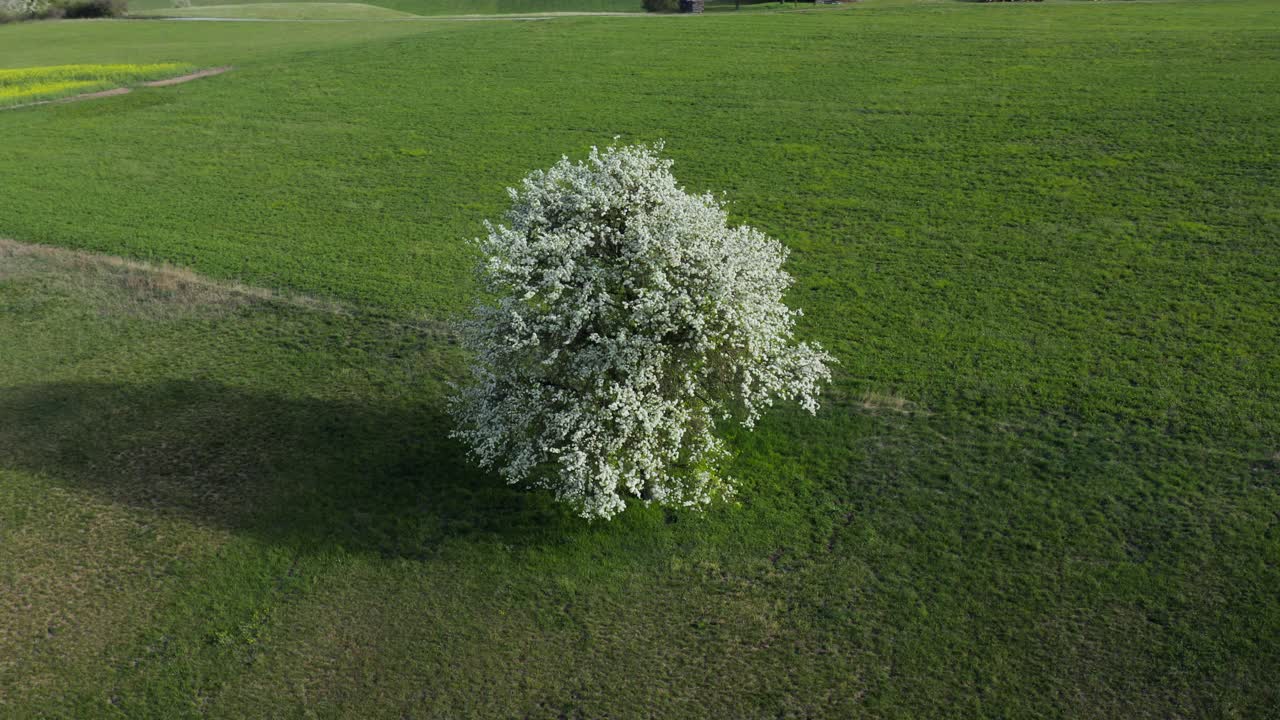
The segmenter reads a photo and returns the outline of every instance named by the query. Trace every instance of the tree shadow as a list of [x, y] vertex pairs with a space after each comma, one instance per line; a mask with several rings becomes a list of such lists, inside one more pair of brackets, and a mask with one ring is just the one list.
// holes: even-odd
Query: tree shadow
[[65, 382], [0, 389], [0, 467], [38, 473], [127, 506], [162, 512], [315, 549], [334, 548], [374, 552], [390, 557], [427, 558], [450, 538], [483, 537], [510, 544], [527, 545], [583, 524], [546, 494], [514, 488], [470, 465], [461, 446], [448, 437], [450, 422], [436, 405], [407, 403], [374, 407], [356, 402], [293, 398], [204, 381], [172, 381], [147, 385]]

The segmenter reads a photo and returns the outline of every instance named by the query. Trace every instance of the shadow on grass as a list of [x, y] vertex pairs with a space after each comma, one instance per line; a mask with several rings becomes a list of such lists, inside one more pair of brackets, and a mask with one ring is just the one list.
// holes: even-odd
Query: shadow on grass
[[398, 407], [285, 397], [208, 382], [184, 381], [141, 386], [75, 382], [43, 384], [0, 390], [0, 467], [39, 473], [126, 505], [172, 514], [315, 549], [339, 547], [391, 557], [426, 558], [450, 538], [488, 536], [499, 542], [526, 544], [581, 523], [544, 493], [531, 493], [506, 485], [467, 462], [462, 447], [448, 438], [449, 421], [438, 407], [406, 404]]

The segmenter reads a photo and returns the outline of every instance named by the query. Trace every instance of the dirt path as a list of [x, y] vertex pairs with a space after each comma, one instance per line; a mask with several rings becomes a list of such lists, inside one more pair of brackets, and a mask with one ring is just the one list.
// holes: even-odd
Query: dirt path
[[[133, 89], [125, 86], [111, 89], [12, 106], [5, 108], [0, 108], [0, 111], [52, 104], [63, 104], [127, 94]], [[165, 87], [188, 82], [202, 78], [218, 75], [232, 70], [233, 66], [221, 66], [201, 70], [180, 76], [141, 83], [145, 87]]]
[[60, 98], [17, 106], [15, 107], [26, 107], [32, 105], [64, 103], [74, 101], [94, 99], [130, 93], [130, 89], [126, 87], [121, 87], [95, 92], [82, 94], [65, 98]]
[[205, 77], [214, 76], [230, 71], [233, 66], [221, 66], [201, 70], [181, 76], [142, 83], [146, 87], [165, 87], [183, 83]]

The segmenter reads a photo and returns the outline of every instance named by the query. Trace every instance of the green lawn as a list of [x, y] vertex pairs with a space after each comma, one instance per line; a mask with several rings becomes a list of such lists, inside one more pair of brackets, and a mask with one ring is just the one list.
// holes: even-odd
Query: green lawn
[[[1267, 1], [991, 4], [867, 2], [834, 11], [498, 22], [191, 23], [154, 21], [28, 23], [0, 27], [0, 69], [90, 62], [235, 65], [226, 75], [84, 103], [0, 111], [0, 237], [104, 255], [0, 243], [0, 717], [1117, 717], [1274, 718], [1280, 697], [1280, 261], [1280, 5]], [[465, 364], [445, 323], [471, 301], [469, 239], [503, 211], [506, 184], [618, 135], [625, 142], [663, 139], [690, 189], [727, 191], [733, 219], [757, 225], [790, 245], [804, 338], [822, 341], [843, 363], [817, 419], [787, 408], [733, 440], [740, 498], [703, 515], [635, 507], [610, 524], [592, 523], [472, 468], [448, 436], [442, 398]], [[154, 270], [112, 256], [190, 268]]]
[[[640, 0], [377, 0], [368, 4], [415, 15], [519, 14], [561, 12], [643, 12]], [[129, 5], [130, 12], [135, 15], [174, 15], [174, 0], [130, 0]], [[226, 17], [227, 15], [205, 15], [194, 11], [211, 6], [222, 8], [229, 5], [261, 5], [257, 0], [191, 0], [189, 11], [185, 10], [181, 14]], [[303, 5], [329, 4], [307, 2], [303, 0], [287, 0], [268, 4], [274, 5], [288, 4]]]
[[[282, 2], [278, 3], [255, 3], [197, 6], [178, 8], [157, 9], [149, 12], [166, 17], [243, 18], [295, 20], [385, 20], [414, 18], [418, 16], [374, 5], [355, 3]], [[132, 14], [145, 15], [149, 11], [141, 11]]]

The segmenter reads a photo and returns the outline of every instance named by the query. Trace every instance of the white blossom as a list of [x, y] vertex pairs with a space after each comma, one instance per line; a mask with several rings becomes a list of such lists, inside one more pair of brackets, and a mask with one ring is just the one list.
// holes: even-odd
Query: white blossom
[[729, 227], [723, 207], [710, 195], [693, 196], [677, 185], [659, 145], [593, 149], [585, 163], [564, 158], [548, 170], [531, 172], [511, 194], [512, 204], [505, 225], [486, 225], [488, 236], [475, 241], [484, 257], [478, 273], [488, 297], [462, 326], [465, 345], [475, 354], [471, 380], [452, 400], [456, 431], [483, 467], [497, 469], [508, 481], [548, 488], [588, 518], [609, 518], [624, 509], [627, 497], [680, 506], [700, 506], [732, 492], [732, 480], [719, 471], [727, 450], [716, 432], [719, 422], [736, 421], [750, 428], [776, 399], [796, 399], [808, 412], [816, 413], [819, 383], [829, 379], [831, 358], [819, 345], [793, 341], [793, 324], [799, 314], [781, 301], [793, 279], [781, 268], [788, 252], [779, 242], [750, 227]]
[[22, 18], [34, 16], [43, 12], [49, 7], [49, 0], [0, 0], [0, 14], [7, 14]]

